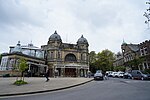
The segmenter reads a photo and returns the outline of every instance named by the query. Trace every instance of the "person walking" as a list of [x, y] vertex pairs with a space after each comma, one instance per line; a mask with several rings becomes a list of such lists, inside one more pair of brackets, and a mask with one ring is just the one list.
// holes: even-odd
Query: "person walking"
[[49, 76], [50, 72], [48, 68], [46, 71], [45, 78], [46, 76], [46, 82], [50, 81], [49, 80]]
[[58, 76], [58, 70], [55, 70], [54, 75], [55, 73], [55, 78], [59, 77]]
[[88, 76], [86, 77], [90, 78], [91, 76], [91, 72], [89, 70], [87, 74]]
[[105, 73], [104, 78], [106, 80], [110, 79], [108, 77], [108, 73]]

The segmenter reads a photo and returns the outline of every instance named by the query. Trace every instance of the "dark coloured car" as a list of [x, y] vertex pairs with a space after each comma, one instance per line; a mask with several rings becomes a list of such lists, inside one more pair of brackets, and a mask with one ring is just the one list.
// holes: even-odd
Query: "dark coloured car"
[[131, 75], [132, 75], [132, 79], [137, 79], [146, 80], [150, 79], [150, 74], [148, 73], [143, 72], [139, 70], [132, 70]]
[[94, 80], [103, 80], [103, 75], [101, 70], [97, 70], [95, 74], [94, 75]]

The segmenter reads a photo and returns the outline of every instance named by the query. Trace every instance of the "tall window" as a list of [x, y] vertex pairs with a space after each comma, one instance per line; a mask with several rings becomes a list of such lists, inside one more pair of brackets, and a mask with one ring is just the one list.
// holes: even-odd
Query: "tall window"
[[59, 51], [58, 54], [58, 59], [61, 58], [60, 53]]
[[144, 67], [147, 68], [147, 64], [145, 63], [144, 62]]
[[147, 55], [148, 54], [147, 49], [147, 47], [145, 47], [144, 50], [144, 54]]
[[144, 56], [144, 52], [142, 48], [140, 49], [141, 53], [140, 51], [142, 57], [143, 54]]
[[52, 60], [54, 58], [54, 54], [55, 53], [51, 52], [50, 57]]
[[81, 54], [81, 60], [83, 60], [83, 54]]

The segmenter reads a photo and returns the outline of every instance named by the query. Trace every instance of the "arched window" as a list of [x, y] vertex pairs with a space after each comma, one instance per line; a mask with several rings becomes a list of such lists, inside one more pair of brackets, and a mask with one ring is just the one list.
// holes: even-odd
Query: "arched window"
[[67, 61], [76, 62], [77, 60], [75, 55], [73, 54], [67, 54], [65, 57], [65, 61]]

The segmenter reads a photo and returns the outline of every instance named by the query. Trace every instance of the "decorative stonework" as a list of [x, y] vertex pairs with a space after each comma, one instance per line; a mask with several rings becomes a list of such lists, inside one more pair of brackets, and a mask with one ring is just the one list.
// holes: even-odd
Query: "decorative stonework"
[[[77, 44], [62, 43], [62, 41], [60, 36], [55, 30], [54, 34], [51, 35], [48, 41], [47, 45], [45, 45], [41, 46], [42, 50], [44, 50], [46, 60], [48, 64], [52, 65], [51, 68], [51, 72], [55, 72], [53, 71], [58, 70], [59, 74], [59, 76], [85, 76], [88, 70], [89, 70], [88, 61], [88, 47], [89, 45], [87, 40], [83, 36], [83, 35], [78, 39]], [[80, 74], [83, 73], [83, 75]]]

